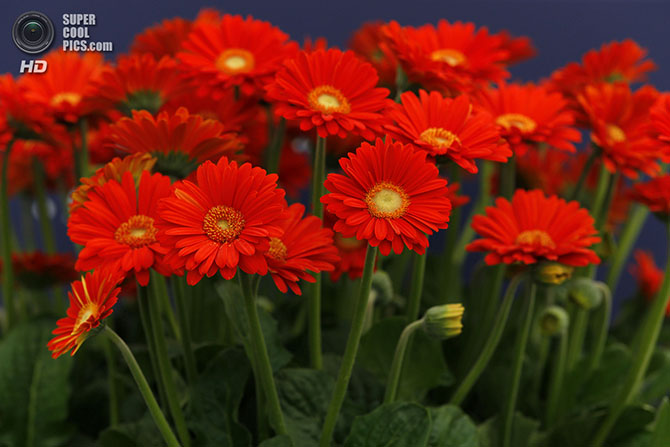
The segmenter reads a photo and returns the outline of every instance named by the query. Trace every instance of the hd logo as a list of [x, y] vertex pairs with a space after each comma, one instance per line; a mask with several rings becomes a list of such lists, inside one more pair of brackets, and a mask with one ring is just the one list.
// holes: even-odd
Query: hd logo
[[21, 60], [20, 73], [44, 73], [47, 69], [47, 60]]

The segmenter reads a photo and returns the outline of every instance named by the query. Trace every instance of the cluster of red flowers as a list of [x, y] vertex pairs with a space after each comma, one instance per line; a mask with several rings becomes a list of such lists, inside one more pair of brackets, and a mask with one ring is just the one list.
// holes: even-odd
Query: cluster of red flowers
[[[437, 26], [403, 27], [398, 22], [366, 24], [352, 38], [350, 51], [331, 48], [322, 40], [300, 46], [279, 29], [259, 19], [206, 11], [193, 20], [169, 19], [137, 36], [129, 54], [120, 56], [115, 63], [105, 62], [100, 55], [56, 51], [47, 55], [48, 73], [0, 78], [0, 143], [14, 142], [9, 164], [12, 192], [30, 191], [31, 177], [15, 175], [36, 158], [45, 166], [47, 182], [77, 188], [73, 191], [68, 226], [70, 239], [83, 247], [75, 264], [79, 271], [95, 271], [73, 284], [69, 317], [61, 322], [53, 345], [55, 356], [80, 345], [86, 331], [111, 312], [122, 277], [130, 275], [146, 286], [151, 268], [164, 275], [186, 275], [189, 285], [218, 273], [228, 280], [238, 272], [271, 276], [279, 290], [300, 293], [299, 280], [314, 281], [312, 274], [327, 270], [335, 280], [344, 273], [359, 277], [368, 244], [386, 255], [408, 249], [424, 254], [431, 234], [447, 227], [451, 209], [469, 200], [455, 195], [459, 185], [440, 177], [440, 165], [450, 163], [475, 174], [482, 159], [502, 163], [515, 159], [531, 188], [539, 187], [548, 192], [518, 190], [510, 201], [501, 198], [481, 216], [476, 216], [472, 227], [483, 237], [469, 245], [468, 250], [487, 252], [487, 263], [532, 263], [549, 260], [577, 266], [600, 262], [591, 247], [601, 240], [587, 211], [558, 197], [575, 176], [551, 177], [565, 165], [586, 157], [568, 157], [582, 137], [577, 126], [589, 128], [593, 145], [607, 169], [631, 177], [659, 174], [660, 162], [670, 161], [670, 99], [648, 86], [634, 91], [629, 86], [654, 66], [634, 42], [613, 43], [586, 55], [582, 64], [570, 64], [540, 84], [507, 84], [508, 66], [535, 53], [528, 39], [493, 33], [469, 23], [440, 21]], [[330, 173], [325, 183], [326, 229], [318, 217], [306, 216], [302, 205], [288, 205], [286, 191], [296, 196], [309, 182], [309, 140], [326, 138], [332, 155], [338, 156], [342, 173]], [[85, 149], [102, 168], [78, 181], [64, 171]], [[637, 188], [637, 199], [652, 203], [665, 200], [658, 211], [669, 212], [662, 184]], [[272, 165], [273, 150], [280, 161]]]

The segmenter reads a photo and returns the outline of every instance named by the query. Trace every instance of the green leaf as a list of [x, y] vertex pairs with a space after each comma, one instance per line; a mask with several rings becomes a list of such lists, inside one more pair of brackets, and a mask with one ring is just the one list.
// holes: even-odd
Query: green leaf
[[[438, 386], [446, 386], [453, 383], [454, 378], [448, 369], [442, 353], [441, 343], [428, 337], [423, 331], [416, 331], [406, 353], [407, 357], [406, 366], [401, 377], [398, 392], [398, 399], [405, 400], [419, 400], [423, 398], [427, 391]], [[377, 377], [382, 383], [386, 383], [387, 377], [390, 370], [398, 339], [405, 326], [405, 317], [392, 317], [381, 321], [375, 325], [362, 337], [358, 357], [359, 364]]]
[[357, 417], [354, 422], [351, 432], [345, 443], [345, 447], [422, 447], [427, 446], [431, 428], [430, 414], [426, 408], [416, 404], [404, 402], [396, 402], [391, 404], [384, 404], [369, 414]]
[[667, 397], [662, 402], [656, 416], [650, 447], [665, 447], [670, 446], [670, 403]]
[[191, 398], [186, 416], [189, 427], [195, 434], [194, 446], [229, 447], [247, 446], [251, 445], [251, 437], [248, 431], [237, 420], [238, 411], [250, 372], [250, 367], [242, 348], [230, 348], [220, 353], [212, 359], [206, 369], [199, 375], [198, 380], [191, 389]]
[[0, 438], [8, 439], [10, 445], [26, 447], [47, 447], [64, 445], [69, 437], [67, 418], [67, 407], [70, 390], [68, 376], [73, 362], [69, 354], [53, 360], [46, 345], [51, 336], [50, 332], [56, 325], [52, 322], [34, 322], [14, 328], [0, 345]]
[[[586, 407], [603, 407], [608, 405], [614, 396], [618, 395], [617, 391], [622, 385], [621, 375], [623, 371], [627, 371], [630, 367], [632, 362], [632, 356], [629, 348], [622, 344], [617, 343], [608, 345], [604, 353], [599, 367], [592, 373], [581, 387], [581, 392], [578, 398], [579, 405]], [[583, 375], [582, 368], [577, 366], [575, 376]], [[581, 367], [586, 367], [586, 363], [580, 363]]]
[[[511, 445], [515, 447], [526, 447], [530, 445], [537, 433], [540, 423], [533, 419], [528, 418], [518, 412], [514, 416], [512, 431], [512, 436]], [[478, 427], [479, 439], [479, 443], [480, 447], [497, 447], [501, 445], [500, 434], [500, 426], [499, 417], [496, 416], [488, 420]], [[576, 446], [579, 444], [565, 444], [572, 446]]]
[[479, 447], [477, 427], [471, 419], [456, 406], [452, 405], [445, 405], [437, 408], [430, 408], [430, 413], [432, 424], [428, 446], [431, 447]]
[[97, 443], [102, 447], [164, 447], [165, 443], [152, 418], [146, 413], [142, 418], [135, 422], [124, 423], [117, 426], [108, 428], [101, 433]]
[[287, 429], [296, 447], [306, 447], [313, 446], [318, 444], [326, 413], [334, 385], [333, 379], [326, 373], [322, 371], [307, 369], [285, 369], [276, 374], [275, 380], [282, 408], [286, 421]]
[[618, 419], [611, 432], [608, 438], [608, 442], [613, 442], [626, 439], [640, 432], [644, 431], [645, 427], [653, 422], [655, 417], [655, 408], [648, 405], [636, 405], [627, 407]]
[[670, 388], [670, 351], [665, 348], [657, 348], [653, 356], [638, 399], [639, 401], [649, 403], [656, 402], [665, 396]]
[[261, 443], [258, 447], [295, 447], [289, 436], [285, 435], [279, 435], [281, 436], [274, 437], [266, 440]]
[[[247, 353], [251, 352], [250, 346], [247, 336], [249, 333], [249, 325], [244, 305], [244, 299], [239, 285], [231, 281], [222, 281], [217, 284], [216, 289], [219, 295], [223, 300], [228, 318], [229, 322], [233, 325], [236, 336], [243, 344]], [[276, 320], [266, 311], [260, 307], [258, 309], [259, 318], [273, 371], [275, 372], [288, 364], [292, 358], [292, 354], [281, 344]]]

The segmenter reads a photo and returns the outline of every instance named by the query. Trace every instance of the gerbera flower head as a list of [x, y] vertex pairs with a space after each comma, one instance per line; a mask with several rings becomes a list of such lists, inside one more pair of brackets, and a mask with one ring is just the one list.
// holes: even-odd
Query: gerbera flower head
[[562, 94], [549, 92], [545, 87], [531, 84], [519, 85], [501, 83], [497, 89], [483, 89], [478, 96], [478, 104], [493, 117], [503, 138], [505, 138], [516, 155], [521, 155], [538, 144], [543, 143], [555, 148], [571, 152], [577, 151], [572, 143], [581, 141], [581, 135], [579, 131], [572, 127], [574, 123], [574, 113], [567, 108], [567, 102], [563, 99]]
[[654, 88], [646, 86], [632, 92], [628, 84], [621, 83], [616, 84], [601, 84], [597, 86], [587, 86], [578, 97], [578, 101], [584, 110], [588, 124], [592, 131], [591, 140], [602, 149], [605, 166], [612, 172], [620, 172], [630, 178], [637, 178], [639, 171], [652, 176], [660, 171], [659, 161], [670, 161], [670, 147], [660, 144], [649, 135], [649, 110], [657, 99], [658, 93]]
[[218, 11], [211, 9], [204, 9], [198, 15], [196, 19], [192, 21], [179, 17], [164, 20], [160, 23], [146, 29], [135, 37], [131, 45], [131, 53], [138, 54], [150, 53], [157, 59], [167, 56], [171, 57], [175, 56], [193, 28], [194, 24], [205, 22], [217, 23], [222, 18]]
[[39, 163], [44, 173], [44, 180], [47, 190], [54, 191], [58, 186], [71, 187], [74, 182], [72, 166], [73, 160], [71, 148], [63, 141], [54, 141], [50, 143], [38, 140], [27, 140], [19, 139], [14, 142], [9, 157], [7, 178], [9, 195], [21, 193], [35, 194], [34, 162]]
[[670, 174], [665, 174], [643, 183], [637, 183], [632, 186], [631, 195], [632, 199], [648, 207], [653, 212], [663, 218], [667, 218], [670, 213]]
[[297, 44], [288, 40], [288, 35], [268, 22], [257, 20], [249, 16], [245, 20], [242, 16], [226, 14], [218, 23], [199, 22], [183, 44], [183, 50], [176, 55], [181, 62], [183, 71], [186, 77], [198, 83], [201, 87], [200, 92], [214, 94], [223, 89], [237, 86], [243, 95], [249, 96], [261, 93], [264, 85], [269, 82], [285, 60], [294, 56], [298, 48]]
[[447, 186], [448, 192], [448, 197], [451, 203], [453, 209], [460, 207], [466, 204], [470, 201], [470, 197], [465, 195], [460, 195], [460, 191], [461, 187], [460, 183], [456, 182], [457, 183], [452, 183]]
[[[634, 254], [635, 264], [630, 267], [630, 273], [636, 278], [640, 292], [648, 300], [653, 300], [661, 286], [664, 276], [664, 272], [657, 266], [651, 253], [647, 251], [638, 249]], [[670, 305], [666, 309], [666, 316], [670, 315]]]
[[170, 274], [169, 269], [164, 268], [163, 257], [167, 250], [158, 242], [156, 222], [158, 217], [157, 204], [160, 199], [169, 195], [171, 191], [170, 177], [143, 171], [138, 182], [134, 180], [132, 172], [128, 171], [123, 174], [121, 181], [111, 180], [90, 190], [86, 202], [72, 213], [68, 222], [68, 234], [72, 241], [83, 246], [76, 264], [77, 270], [83, 271], [105, 267], [109, 267], [126, 272], [133, 272], [140, 285], [147, 285], [150, 277], [149, 269], [153, 268], [161, 274]]
[[177, 63], [172, 59], [166, 56], [159, 59], [154, 58], [151, 54], [133, 54], [119, 57], [116, 67], [109, 67], [103, 71], [95, 85], [95, 90], [90, 100], [94, 107], [101, 110], [116, 109], [126, 116], [131, 116], [131, 110], [146, 110], [152, 114], [158, 113], [166, 103], [173, 99], [184, 90], [184, 84], [180, 78]]
[[88, 197], [89, 191], [93, 188], [104, 184], [111, 180], [115, 180], [120, 183], [124, 174], [127, 172], [131, 173], [135, 182], [139, 181], [141, 174], [145, 171], [151, 171], [157, 160], [147, 153], [135, 153], [122, 158], [116, 157], [104, 166], [100, 168], [90, 177], [84, 177], [80, 179], [81, 183], [72, 193], [69, 211], [71, 213], [84, 204]]
[[331, 49], [327, 51], [320, 50], [312, 53], [300, 52], [295, 59], [287, 61], [283, 69], [278, 72], [274, 81], [266, 87], [268, 96], [275, 104], [275, 113], [289, 120], [298, 120], [301, 131], [307, 131], [315, 127], [320, 136], [337, 135], [342, 138], [352, 133], [371, 139], [381, 132], [381, 124], [385, 120], [381, 113], [388, 103], [388, 89], [376, 87], [378, 76], [372, 65], [359, 59], [353, 52]]
[[581, 64], [573, 62], [554, 72], [551, 78], [551, 84], [553, 88], [562, 92], [569, 98], [574, 98], [588, 85], [593, 85], [603, 83], [621, 82], [630, 83], [644, 80], [646, 73], [657, 68], [652, 61], [645, 58], [647, 51], [632, 40], [628, 39], [621, 42], [614, 42], [603, 44], [600, 50], [590, 50], [583, 56]]
[[316, 281], [310, 272], [315, 273], [334, 270], [334, 264], [339, 260], [337, 250], [333, 244], [333, 231], [327, 228], [323, 228], [321, 219], [315, 216], [303, 217], [306, 208], [301, 204], [294, 204], [289, 207], [285, 218], [281, 223], [283, 236], [270, 238], [270, 248], [265, 255], [268, 263], [268, 267], [275, 284], [281, 292], [286, 293], [289, 288], [297, 295], [302, 295], [298, 282], [301, 279], [311, 283]]
[[544, 260], [552, 261], [571, 266], [585, 266], [589, 264], [596, 264], [601, 261], [591, 247], [600, 241], [594, 226], [594, 219], [576, 201], [568, 202], [555, 196], [547, 196], [540, 190], [525, 191], [518, 189], [510, 201], [502, 197], [495, 200], [495, 206], [487, 207], [485, 215], [474, 216], [472, 227], [482, 238], [474, 241], [467, 246], [467, 250], [486, 252], [485, 262], [489, 265], [504, 263], [509, 264], [519, 263], [526, 264], [534, 264]]
[[155, 117], [146, 111], [132, 111], [132, 118], [123, 118], [110, 127], [108, 135], [108, 143], [118, 150], [129, 153], [148, 153], [157, 158], [156, 170], [164, 174], [184, 178], [196, 168], [198, 164], [208, 160], [217, 160], [223, 155], [234, 155], [242, 146], [237, 134], [229, 131], [218, 120], [206, 119], [199, 115], [192, 115], [184, 108], [179, 108], [175, 113], [161, 112]]
[[101, 53], [86, 52], [80, 53], [69, 51], [56, 50], [49, 53], [44, 58], [48, 65], [48, 69], [45, 73], [33, 74], [27, 74], [21, 77], [19, 82], [26, 90], [26, 96], [51, 112], [58, 119], [70, 123], [74, 123], [82, 116], [91, 112], [86, 103], [85, 99], [91, 92], [92, 87], [101, 74], [105, 65]]
[[507, 51], [507, 56], [505, 59], [505, 64], [509, 65], [517, 63], [533, 57], [536, 55], [536, 50], [533, 46], [529, 37], [513, 37], [506, 31], [504, 30], [496, 35], [501, 40], [500, 47]]
[[56, 336], [46, 344], [52, 352], [52, 357], [56, 358], [72, 349], [71, 355], [74, 355], [95, 328], [113, 312], [113, 307], [117, 302], [120, 289], [119, 284], [123, 279], [121, 272], [113, 270], [99, 269], [82, 276], [80, 280], [74, 281], [71, 286], [71, 290], [68, 294], [70, 303], [67, 313], [67, 317], [58, 320], [57, 327], [52, 333]]
[[270, 249], [271, 238], [282, 237], [282, 225], [286, 206], [284, 190], [277, 188], [277, 174], [268, 175], [265, 170], [247, 163], [240, 165], [223, 157], [216, 163], [206, 162], [199, 166], [195, 174], [195, 183], [187, 180], [175, 184], [173, 194], [159, 203], [160, 210], [159, 235], [162, 242], [169, 250], [168, 258], [173, 268], [185, 267], [188, 283], [194, 285], [204, 276], [210, 277], [219, 272], [226, 279], [232, 279], [238, 267], [246, 273], [266, 275], [268, 271], [268, 265], [264, 254]]
[[425, 88], [438, 90], [451, 94], [468, 91], [491, 82], [498, 82], [508, 77], [509, 73], [505, 69], [505, 64], [510, 56], [509, 50], [503, 47], [503, 40], [494, 35], [490, 35], [485, 27], [476, 30], [474, 24], [458, 22], [450, 23], [445, 20], [439, 20], [437, 27], [429, 24], [417, 28], [408, 26], [403, 28], [393, 20], [383, 29], [389, 45], [406, 74], [410, 82], [418, 83]]
[[475, 159], [483, 159], [504, 162], [513, 155], [508, 146], [501, 138], [497, 127], [489, 114], [474, 110], [468, 97], [463, 95], [454, 99], [444, 97], [437, 91], [427, 92], [420, 89], [418, 98], [413, 92], [406, 92], [401, 95], [401, 102], [388, 109], [387, 115], [394, 123], [384, 126], [393, 136], [426, 152], [432, 157], [445, 156], [472, 174], [477, 172]]
[[650, 111], [650, 115], [652, 127], [652, 135], [660, 141], [666, 144], [670, 144], [670, 96], [669, 92], [664, 94], [660, 95], [657, 101]]
[[[367, 248], [368, 244], [366, 240], [360, 240], [355, 237], [345, 237], [340, 233], [335, 232], [333, 238], [334, 244], [337, 250], [339, 260], [334, 264], [335, 268], [330, 273], [330, 279], [334, 282], [338, 281], [342, 274], [347, 274], [351, 280], [361, 278], [364, 266]], [[338, 217], [324, 209], [324, 225], [328, 228], [333, 228], [338, 219]]]
[[340, 165], [345, 174], [330, 173], [324, 185], [330, 193], [320, 199], [338, 219], [333, 228], [345, 237], [355, 237], [360, 240], [367, 240], [371, 246], [378, 247], [382, 255], [388, 255], [392, 250], [398, 255], [406, 247], [422, 255], [428, 245], [427, 235], [447, 227], [451, 206], [448, 196], [447, 181], [439, 177], [438, 168], [426, 160], [426, 152], [416, 151], [410, 146], [398, 142], [384, 141], [378, 138], [374, 146], [364, 142], [357, 150], [340, 159]]
[[387, 85], [395, 85], [398, 62], [385, 39], [383, 29], [385, 25], [381, 22], [370, 22], [362, 25], [352, 36], [349, 42], [349, 48], [361, 57], [371, 63], [378, 73], [381, 83]]
[[[44, 289], [73, 281], [78, 277], [77, 273], [74, 267], [75, 260], [70, 253], [61, 253], [49, 254], [38, 251], [33, 252], [19, 253], [12, 253], [12, 263], [14, 274], [18, 283], [23, 287], [30, 289]], [[0, 260], [0, 274], [2, 271], [2, 263]]]

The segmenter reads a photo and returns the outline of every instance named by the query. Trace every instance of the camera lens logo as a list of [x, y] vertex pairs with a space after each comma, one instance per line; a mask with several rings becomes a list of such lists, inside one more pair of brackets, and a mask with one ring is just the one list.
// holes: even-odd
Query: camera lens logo
[[35, 11], [31, 11], [22, 14], [15, 20], [12, 30], [13, 41], [20, 50], [29, 54], [36, 54], [45, 51], [52, 43], [55, 35], [54, 26], [51, 20], [45, 14]]

